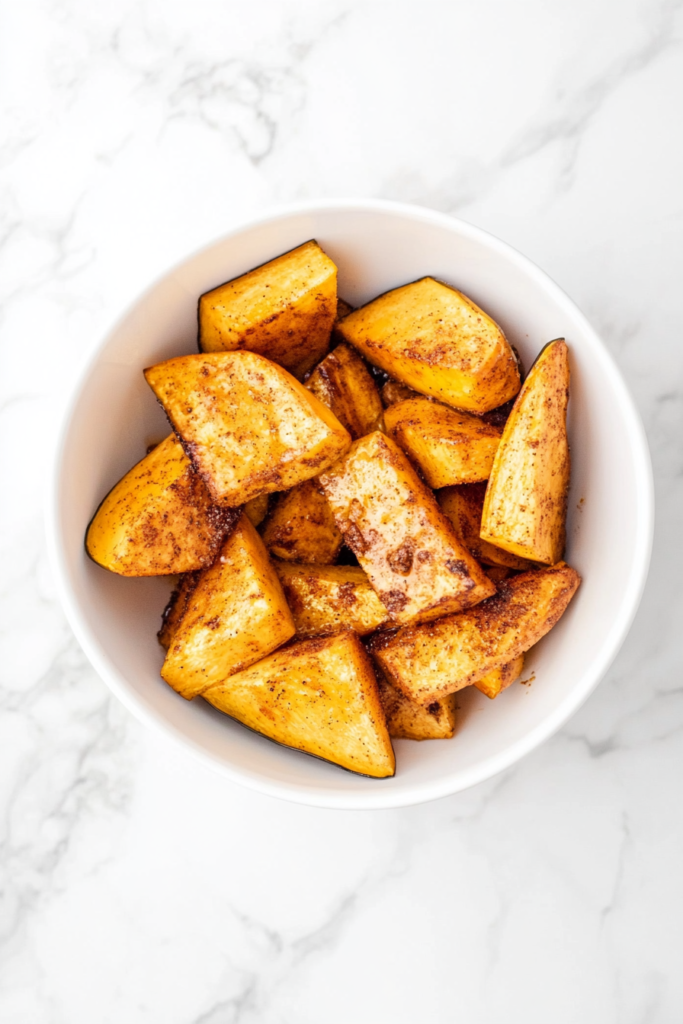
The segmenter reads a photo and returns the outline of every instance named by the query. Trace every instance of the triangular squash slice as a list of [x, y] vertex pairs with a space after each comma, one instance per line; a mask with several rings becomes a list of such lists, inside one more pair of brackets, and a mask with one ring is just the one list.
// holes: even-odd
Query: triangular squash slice
[[175, 435], [170, 435], [129, 471], [104, 498], [87, 530], [86, 549], [91, 558], [101, 566], [120, 575], [132, 577], [183, 573], [203, 568], [213, 563], [226, 534], [239, 518], [239, 510], [214, 506], [205, 484], [194, 470]]
[[184, 600], [183, 612], [176, 621], [171, 613], [162, 641], [169, 644], [161, 675], [181, 695], [189, 699], [202, 693], [205, 689], [261, 659], [294, 636], [295, 626], [277, 575], [258, 534], [246, 515], [242, 515], [235, 529], [224, 544], [214, 565], [199, 574], [185, 596], [181, 589], [177, 600]]
[[545, 345], [528, 376], [507, 421], [494, 461], [485, 497], [480, 534], [482, 539], [521, 558], [552, 565], [559, 561], [564, 552], [566, 511], [570, 472], [570, 459], [566, 428], [566, 416], [569, 387], [568, 348], [563, 338]]
[[352, 439], [330, 410], [280, 366], [250, 351], [234, 351], [183, 356], [168, 360], [145, 370], [145, 376], [181, 439], [194, 466], [204, 479], [215, 503], [229, 506], [240, 505], [261, 494], [284, 490], [316, 475], [336, 461], [350, 446]]
[[333, 634], [294, 642], [249, 668], [210, 688], [203, 695], [211, 704], [250, 728], [281, 744], [298, 749], [358, 773], [378, 778], [392, 776], [395, 771], [395, 761], [372, 665], [358, 637], [348, 629]]

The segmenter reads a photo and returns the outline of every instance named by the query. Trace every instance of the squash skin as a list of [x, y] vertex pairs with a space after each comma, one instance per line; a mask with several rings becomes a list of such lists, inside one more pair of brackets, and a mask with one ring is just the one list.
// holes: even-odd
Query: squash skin
[[502, 331], [485, 313], [463, 294], [432, 278], [427, 277], [388, 292], [350, 314], [338, 323], [335, 329], [338, 335], [358, 349], [368, 360], [387, 372], [390, 376], [423, 394], [465, 411], [481, 414], [500, 406], [516, 395], [520, 387], [519, 370], [513, 353]]
[[472, 606], [495, 592], [495, 587], [478, 564], [458, 540], [449, 522], [442, 514], [431, 491], [421, 482], [407, 458], [393, 441], [380, 432], [375, 432], [354, 443], [347, 455], [319, 478], [346, 543], [353, 550], [381, 601], [397, 624], [428, 620]]
[[274, 565], [293, 616], [298, 636], [307, 636], [335, 630], [343, 627], [352, 629], [360, 636], [364, 636], [390, 623], [388, 612], [372, 588], [365, 573], [360, 567], [352, 566], [285, 563], [274, 561]]
[[256, 353], [241, 350], [228, 352], [183, 356], [168, 360], [144, 370], [147, 381], [161, 403], [183, 443], [186, 453], [204, 480], [215, 504], [234, 507], [263, 494], [286, 489], [314, 476], [335, 462], [350, 446], [352, 439], [333, 414], [285, 370]]
[[234, 531], [224, 544], [214, 565], [200, 573], [186, 600], [184, 611], [173, 628], [167, 653], [161, 672], [162, 678], [186, 699], [192, 699], [206, 689], [263, 658], [294, 635], [295, 627], [278, 578], [270, 562], [260, 537], [247, 517], [243, 514]]
[[283, 745], [298, 749], [357, 773], [377, 778], [391, 777], [395, 772], [395, 759], [372, 665], [359, 639], [349, 630], [341, 630], [330, 635], [295, 641], [223, 683], [212, 686], [203, 695], [205, 700], [248, 727]]
[[342, 536], [336, 525], [330, 506], [315, 479], [300, 484], [279, 496], [262, 530], [262, 536], [267, 549], [272, 556], [289, 561], [323, 564], [331, 564], [335, 561], [343, 542]]
[[333, 324], [337, 314], [337, 268], [316, 242], [311, 240], [265, 264], [202, 295], [198, 304], [199, 346], [201, 351], [212, 352], [245, 349], [256, 352], [283, 366], [299, 380], [327, 353]]
[[491, 699], [495, 699], [500, 693], [518, 679], [523, 670], [524, 662], [524, 653], [509, 663], [493, 670], [475, 682], [474, 686]]
[[449, 694], [427, 705], [421, 705], [411, 700], [400, 691], [394, 688], [381, 671], [377, 671], [377, 678], [382, 704], [386, 717], [390, 737], [420, 741], [434, 739], [448, 739], [454, 735], [455, 730], [456, 694]]
[[392, 635], [376, 633], [369, 642], [369, 648], [392, 685], [414, 701], [425, 704], [477, 682], [490, 672], [513, 661], [540, 640], [559, 620], [580, 584], [579, 574], [563, 562], [555, 566], [520, 574], [502, 582], [497, 595], [465, 612], [423, 625], [404, 628]]
[[443, 512], [452, 524], [458, 537], [477, 560], [485, 565], [506, 567], [513, 570], [526, 571], [536, 567], [536, 563], [513, 554], [485, 540], [480, 536], [482, 515], [486, 491], [486, 483], [474, 483], [443, 488], [435, 495]]
[[87, 529], [85, 541], [87, 553], [96, 563], [118, 575], [136, 577], [183, 573], [206, 567], [213, 562], [225, 537], [239, 519], [239, 510], [215, 507], [205, 484], [194, 470], [175, 435], [170, 435], [154, 448], [117, 483], [102, 501]]
[[502, 431], [485, 423], [479, 418], [423, 398], [415, 398], [393, 404], [385, 411], [384, 420], [387, 433], [419, 468], [430, 487], [435, 488], [481, 481], [488, 479], [501, 436]]
[[315, 369], [304, 385], [324, 404], [330, 408], [351, 436], [355, 440], [377, 429], [382, 417], [383, 408], [378, 389], [363, 360], [351, 346], [341, 342]]
[[570, 475], [570, 458], [566, 427], [566, 416], [569, 393], [568, 349], [564, 339], [557, 339], [544, 347], [528, 375], [507, 421], [488, 483], [481, 522], [481, 538], [517, 556], [545, 564], [554, 564], [562, 557], [565, 545], [566, 515]]

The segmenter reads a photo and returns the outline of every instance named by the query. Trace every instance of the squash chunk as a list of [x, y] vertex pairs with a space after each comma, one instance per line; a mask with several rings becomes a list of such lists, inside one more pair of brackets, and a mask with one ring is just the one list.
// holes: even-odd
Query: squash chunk
[[501, 583], [497, 594], [476, 607], [425, 625], [403, 628], [391, 636], [378, 633], [371, 638], [369, 645], [375, 658], [393, 685], [411, 699], [424, 704], [477, 682], [490, 672], [511, 662], [531, 647], [554, 626], [564, 612], [580, 583], [579, 574], [563, 562], [555, 566], [520, 574]]
[[258, 354], [246, 351], [236, 351], [176, 357], [145, 370], [145, 376], [183, 442], [186, 452], [205, 481], [215, 503], [227, 506], [240, 505], [261, 494], [286, 489], [314, 476], [335, 462], [349, 447], [352, 439], [332, 413], [286, 371]]
[[161, 672], [162, 677], [185, 698], [190, 699], [202, 693], [209, 687], [259, 660], [290, 639], [296, 630], [276, 573], [269, 560], [261, 539], [246, 516], [242, 515], [237, 526], [224, 545], [214, 565], [200, 574], [170, 639], [170, 645]]
[[328, 502], [315, 480], [309, 480], [279, 496], [262, 531], [263, 540], [271, 555], [285, 560], [326, 564], [334, 563], [344, 539], [336, 526], [333, 514]]
[[523, 654], [511, 662], [490, 672], [475, 682], [474, 686], [491, 699], [495, 698], [500, 692], [510, 686], [520, 675], [523, 669], [524, 657]]
[[384, 408], [409, 399], [422, 397], [413, 389], [395, 380], [388, 380], [383, 386], [381, 390], [380, 395]]
[[257, 527], [264, 520], [268, 512], [270, 495], [266, 494], [261, 494], [245, 503], [243, 511], [252, 524]]
[[311, 564], [281, 563], [273, 562], [294, 619], [297, 635], [302, 636], [331, 631], [343, 627], [351, 628], [361, 637], [390, 622], [388, 613], [372, 588], [364, 571], [357, 566], [323, 566]]
[[338, 526], [393, 620], [400, 624], [427, 620], [472, 606], [495, 592], [495, 587], [478, 564], [458, 540], [450, 524], [440, 511], [432, 493], [420, 480], [406, 457], [392, 440], [380, 432], [374, 432], [353, 444], [347, 456], [319, 478], [332, 509]]
[[392, 776], [395, 771], [395, 760], [372, 666], [360, 641], [351, 631], [343, 630], [332, 635], [297, 641], [206, 691], [203, 697], [221, 711], [277, 742], [309, 753], [354, 772], [378, 778]]
[[393, 738], [420, 740], [451, 738], [455, 731], [456, 694], [449, 694], [425, 706], [411, 700], [391, 685], [380, 670], [377, 677], [382, 705], [385, 713], [389, 735]]
[[570, 471], [570, 459], [566, 428], [566, 417], [569, 389], [568, 349], [564, 339], [559, 339], [550, 343], [543, 349], [527, 377], [507, 422], [493, 466], [485, 498], [481, 527], [481, 538], [517, 556], [548, 564], [555, 564], [562, 556], [565, 544], [565, 523]]
[[205, 567], [213, 562], [225, 536], [239, 518], [239, 511], [215, 507], [203, 481], [194, 470], [175, 435], [170, 435], [127, 473], [102, 501], [86, 532], [86, 549], [91, 558], [106, 569], [123, 576], [134, 577], [181, 573]]
[[478, 561], [487, 565], [500, 566], [522, 571], [534, 568], [535, 563], [508, 552], [482, 539], [480, 535], [482, 514], [486, 489], [486, 483], [476, 483], [443, 488], [436, 496], [442, 510], [452, 524], [459, 539]]
[[488, 425], [479, 418], [423, 398], [415, 398], [392, 405], [386, 410], [384, 420], [387, 433], [422, 471], [427, 482], [433, 488], [487, 480], [489, 476], [502, 431]]
[[516, 395], [520, 387], [520, 377], [515, 357], [502, 331], [488, 316], [463, 294], [429, 276], [388, 292], [350, 314], [336, 325], [336, 333], [359, 350], [368, 360], [420, 393], [432, 396], [448, 404], [467, 411], [482, 413], [495, 408]]
[[202, 295], [199, 300], [199, 347], [205, 352], [245, 349], [256, 352], [281, 365], [299, 379], [327, 353], [332, 328], [337, 312], [337, 268], [315, 241], [310, 241], [277, 258]]
[[353, 348], [343, 343], [335, 348], [316, 368], [306, 383], [306, 387], [325, 405], [329, 407], [353, 438], [357, 439], [378, 428], [383, 410], [381, 399], [375, 383], [365, 363]]

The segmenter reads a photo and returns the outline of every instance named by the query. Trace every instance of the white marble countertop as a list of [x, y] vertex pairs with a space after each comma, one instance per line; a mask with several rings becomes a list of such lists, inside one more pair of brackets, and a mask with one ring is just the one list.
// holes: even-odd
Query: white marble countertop
[[[1, 437], [2, 473], [0, 799], [0, 1020], [5, 1024], [440, 1024], [457, 1020], [482, 1024], [666, 1024], [683, 1020], [682, 953], [683, 744], [682, 599], [683, 396], [681, 355], [683, 206], [683, 10], [677, 2], [617, 0], [417, 3], [271, 2], [28, 0], [3, 6], [0, 65], [4, 126], [0, 151]], [[45, 556], [41, 507], [57, 417], [78, 369], [109, 323], [148, 283], [176, 260], [273, 202], [339, 195], [403, 199], [448, 211], [492, 231], [534, 259], [570, 293], [602, 333], [636, 398], [650, 439], [657, 485], [657, 534], [649, 583], [635, 626], [609, 675], [578, 715], [551, 741], [504, 775], [459, 796], [412, 809], [372, 813], [320, 811], [271, 800], [229, 784], [144, 730], [111, 696], [86, 662], [64, 621]]]

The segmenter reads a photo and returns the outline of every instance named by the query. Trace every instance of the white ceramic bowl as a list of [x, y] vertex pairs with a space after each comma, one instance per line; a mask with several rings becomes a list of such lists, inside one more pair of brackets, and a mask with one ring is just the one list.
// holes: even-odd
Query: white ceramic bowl
[[[291, 207], [258, 219], [187, 259], [145, 293], [99, 346], [70, 403], [58, 449], [48, 523], [50, 545], [68, 618], [91, 663], [117, 696], [138, 717], [229, 778], [266, 793], [314, 805], [344, 808], [384, 808], [426, 801], [462, 790], [505, 769], [554, 733], [585, 700], [612, 661], [632, 621], [646, 577], [651, 547], [653, 498], [649, 455], [639, 417], [606, 348], [575, 305], [542, 271], [504, 243], [470, 225], [426, 209], [377, 201], [335, 201]], [[199, 294], [272, 258], [313, 237], [339, 266], [339, 294], [356, 306], [393, 287], [431, 274], [466, 292], [500, 324], [528, 367], [543, 344], [561, 335], [569, 341], [571, 356], [570, 430], [573, 470], [569, 507], [567, 561], [583, 575], [583, 585], [558, 626], [528, 655], [524, 675], [534, 683], [514, 686], [493, 702], [472, 688], [459, 694], [460, 713], [456, 737], [449, 741], [396, 743], [397, 774], [387, 781], [362, 778], [258, 737], [197, 699], [188, 704], [159, 679], [162, 655], [155, 633], [171, 586], [163, 579], [122, 579], [96, 566], [84, 554], [84, 529], [104, 494], [169, 427], [141, 372], [144, 366], [196, 349], [196, 307]]]

